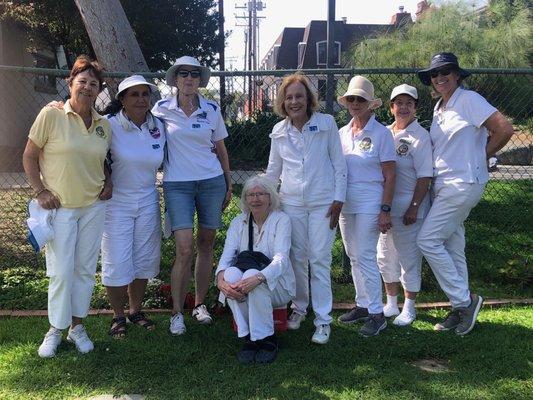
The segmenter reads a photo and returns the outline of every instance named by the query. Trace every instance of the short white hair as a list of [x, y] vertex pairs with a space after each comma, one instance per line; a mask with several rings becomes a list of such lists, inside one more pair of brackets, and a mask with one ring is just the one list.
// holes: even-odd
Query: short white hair
[[250, 210], [246, 202], [246, 195], [249, 190], [253, 188], [258, 186], [264, 189], [269, 195], [270, 199], [269, 212], [279, 209], [280, 205], [280, 199], [279, 195], [277, 191], [277, 185], [268, 177], [264, 174], [262, 174], [253, 176], [246, 180], [243, 187], [241, 195], [240, 202], [241, 209], [243, 213], [248, 214]]

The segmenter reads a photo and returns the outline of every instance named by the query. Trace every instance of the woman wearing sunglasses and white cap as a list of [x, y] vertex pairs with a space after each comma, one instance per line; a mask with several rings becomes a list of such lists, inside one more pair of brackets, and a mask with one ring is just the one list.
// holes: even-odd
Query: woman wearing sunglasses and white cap
[[[441, 287], [451, 302], [452, 309], [444, 321], [435, 325], [435, 330], [441, 331], [454, 329], [456, 334], [464, 335], [472, 330], [483, 301], [481, 296], [470, 293], [465, 252], [465, 233], [463, 223], [474, 206], [479, 202], [488, 179], [487, 160], [505, 145], [513, 134], [513, 127], [502, 114], [477, 93], [463, 88], [460, 83], [471, 74], [459, 67], [457, 57], [452, 53], [437, 53], [431, 60], [430, 67], [419, 71], [418, 75], [423, 84], [430, 86], [440, 98], [435, 107], [430, 132], [433, 149], [433, 165], [434, 179], [433, 202], [418, 237], [418, 245], [433, 271]], [[488, 141], [488, 131], [490, 131], [490, 141]]]
[[376, 248], [380, 232], [384, 233], [391, 228], [391, 208], [394, 190], [396, 155], [394, 149], [394, 141], [390, 131], [376, 120], [373, 110], [382, 105], [381, 99], [374, 97], [374, 87], [368, 79], [362, 76], [356, 76], [351, 79], [347, 92], [338, 98], [338, 102], [347, 108], [352, 118], [350, 122], [340, 130], [341, 142], [347, 165], [348, 172], [346, 200], [339, 221], [344, 246], [352, 267], [352, 275], [356, 291], [356, 307], [339, 317], [339, 322], [344, 323], [365, 322], [359, 333], [364, 336], [375, 336], [387, 325], [383, 312], [381, 278], [377, 265]]
[[[377, 259], [379, 268], [384, 281], [387, 294], [387, 303], [384, 308], [385, 318], [397, 315], [392, 324], [403, 326], [411, 324], [416, 317], [415, 304], [416, 295], [420, 291], [422, 255], [416, 243], [416, 239], [429, 208], [429, 196], [426, 196], [433, 173], [432, 160], [432, 149], [429, 133], [415, 120], [418, 101], [417, 88], [403, 83], [393, 89], [390, 98], [390, 109], [396, 121], [388, 127], [393, 135], [397, 158], [395, 188], [391, 211], [392, 227], [387, 233], [380, 235]], [[405, 301], [401, 314], [397, 305], [397, 298], [400, 281], [404, 289]]]
[[109, 334], [116, 339], [124, 338], [126, 331], [126, 318], [124, 314], [125, 301], [128, 297], [129, 311], [128, 318], [131, 322], [149, 330], [155, 329], [154, 323], [141, 311], [141, 305], [145, 292], [148, 279], [154, 278], [159, 272], [160, 260], [161, 232], [159, 197], [155, 184], [157, 172], [163, 161], [165, 141], [164, 123], [150, 113], [150, 101], [151, 91], [158, 88], [139, 75], [133, 75], [123, 80], [119, 85], [114, 105], [118, 107], [113, 110], [108, 106], [108, 118], [112, 131], [111, 145], [108, 158], [113, 186], [113, 198], [107, 203], [104, 232], [102, 242], [102, 281], [114, 312]]
[[164, 120], [167, 133], [167, 154], [165, 159], [163, 184], [165, 203], [176, 244], [176, 256], [171, 275], [171, 283], [173, 302], [173, 313], [170, 323], [170, 332], [175, 335], [185, 334], [186, 329], [183, 316], [183, 306], [190, 278], [193, 253], [193, 228], [195, 211], [198, 217], [197, 252], [195, 268], [195, 307], [191, 315], [201, 324], [209, 324], [213, 321], [204, 303], [212, 273], [213, 259], [213, 248], [216, 230], [222, 226], [221, 215], [231, 198], [231, 180], [228, 156], [224, 141], [228, 135], [219, 106], [216, 102], [206, 99], [198, 93], [198, 88], [207, 86], [210, 76], [209, 68], [201, 65], [197, 59], [189, 56], [184, 56], [179, 58], [166, 74], [166, 83], [177, 88], [177, 94], [169, 99], [158, 101], [151, 112]]

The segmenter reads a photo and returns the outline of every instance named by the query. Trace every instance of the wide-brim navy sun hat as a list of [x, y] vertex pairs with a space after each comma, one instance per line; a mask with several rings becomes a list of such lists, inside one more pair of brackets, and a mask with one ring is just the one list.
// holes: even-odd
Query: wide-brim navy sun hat
[[430, 73], [431, 71], [442, 67], [448, 65], [453, 65], [458, 72], [461, 77], [464, 78], [468, 77], [471, 73], [459, 67], [458, 59], [453, 53], [445, 52], [434, 54], [431, 60], [429, 68], [423, 69], [418, 71], [417, 74], [422, 83], [427, 86], [431, 85], [431, 78]]

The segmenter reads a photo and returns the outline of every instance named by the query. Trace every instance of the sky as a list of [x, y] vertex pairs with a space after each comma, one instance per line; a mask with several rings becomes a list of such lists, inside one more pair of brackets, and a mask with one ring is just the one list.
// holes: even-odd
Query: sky
[[[267, 17], [260, 20], [260, 31], [259, 35], [260, 49], [258, 60], [258, 66], [264, 56], [282, 31], [284, 27], [304, 27], [312, 20], [327, 20], [327, 0], [261, 0], [266, 7], [257, 15]], [[413, 18], [415, 17], [416, 5], [420, 0], [336, 0], [335, 19], [340, 21], [342, 17], [347, 17], [347, 23], [376, 24], [384, 24], [389, 23], [392, 15], [398, 12], [400, 6], [404, 6], [404, 12], [410, 12]], [[236, 19], [234, 15], [245, 15], [245, 9], [237, 9], [236, 6], [243, 6], [247, 5], [247, 0], [224, 0], [225, 30], [232, 31], [227, 41], [226, 52], [226, 69], [235, 69], [242, 70], [244, 66], [244, 37], [245, 27], [235, 27], [236, 23], [243, 25], [247, 23], [246, 19]], [[468, 4], [474, 3], [478, 7], [487, 2], [483, 0], [467, 0]]]

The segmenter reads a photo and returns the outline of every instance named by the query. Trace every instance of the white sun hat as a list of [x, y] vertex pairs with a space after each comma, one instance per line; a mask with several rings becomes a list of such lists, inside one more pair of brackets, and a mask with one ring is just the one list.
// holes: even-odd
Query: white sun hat
[[370, 102], [369, 109], [374, 110], [382, 105], [382, 100], [374, 97], [374, 87], [372, 83], [366, 78], [362, 76], [355, 76], [350, 80], [348, 88], [346, 92], [343, 96], [338, 96], [338, 103], [347, 108], [347, 104], [346, 97], [352, 96], [356, 96], [361, 97], [365, 99]]
[[405, 84], [400, 84], [402, 85], [397, 86], [392, 90], [390, 98], [391, 102], [396, 97], [399, 95], [403, 94], [408, 95], [417, 101], [418, 97], [418, 93], [416, 88], [412, 86]]
[[118, 99], [120, 94], [129, 88], [134, 86], [141, 85], [146, 85], [150, 87], [150, 90], [152, 90], [151, 88], [158, 90], [157, 86], [154, 84], [147, 82], [145, 78], [143, 76], [139, 75], [133, 75], [126, 78], [122, 81], [120, 83], [118, 87], [118, 91], [116, 95], [115, 96], [116, 99]]
[[211, 73], [209, 68], [201, 65], [199, 61], [195, 58], [190, 56], [182, 56], [175, 61], [174, 65], [167, 70], [166, 75], [166, 83], [171, 86], [176, 86], [176, 74], [178, 69], [182, 66], [189, 66], [198, 68], [200, 72], [200, 87], [206, 87], [208, 83]]

